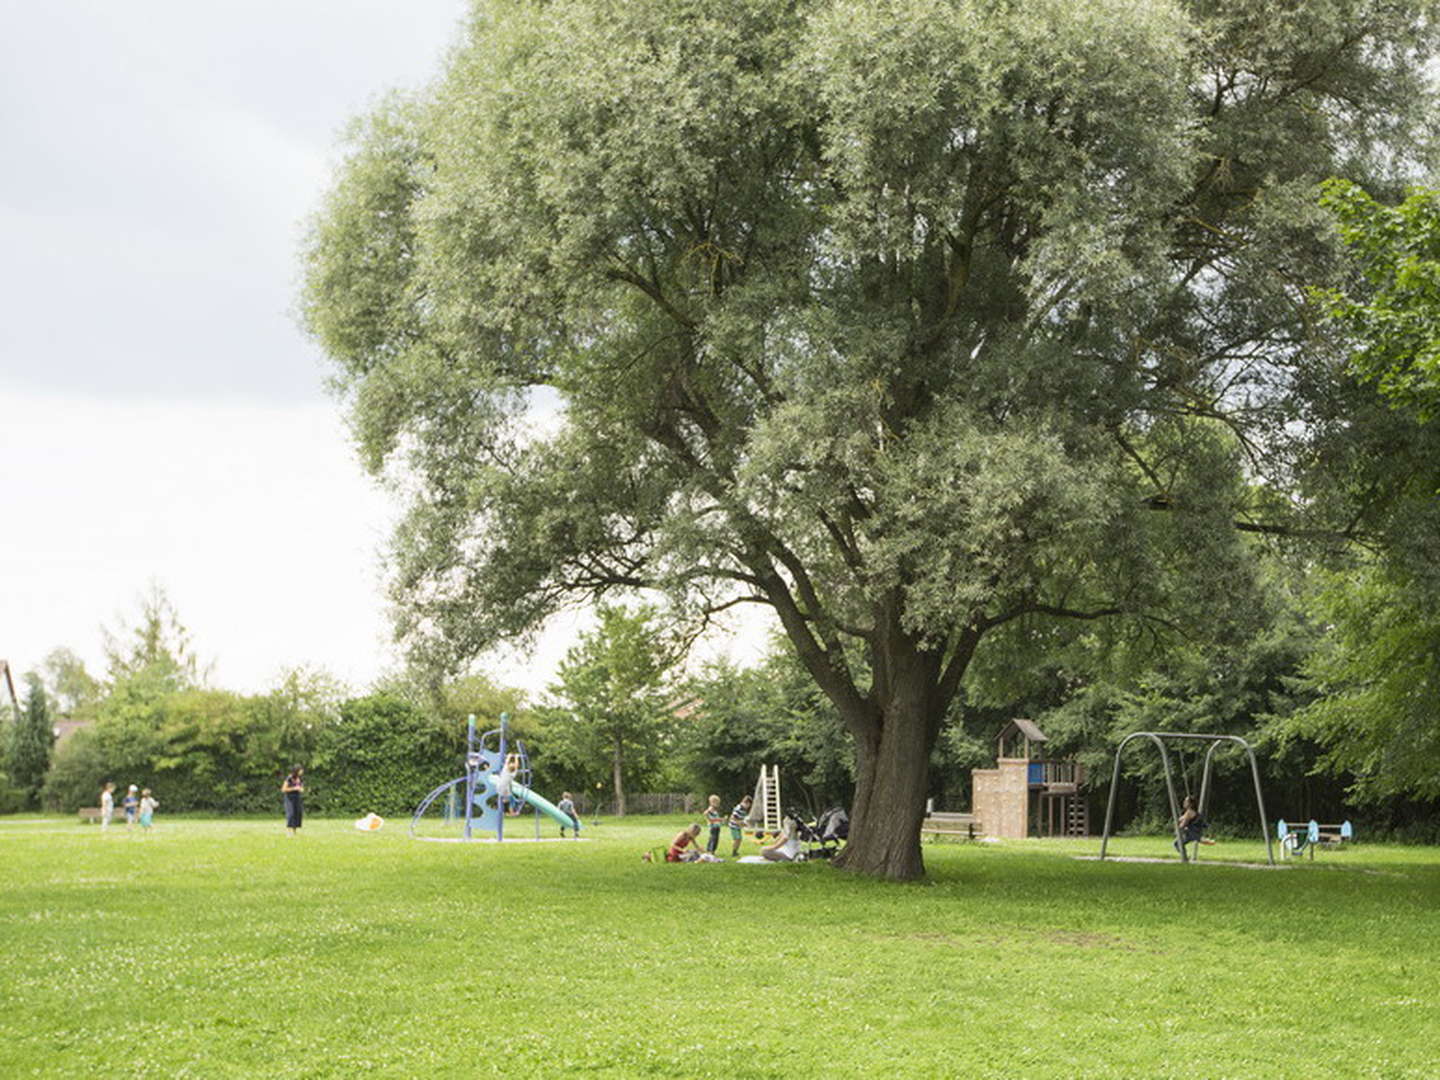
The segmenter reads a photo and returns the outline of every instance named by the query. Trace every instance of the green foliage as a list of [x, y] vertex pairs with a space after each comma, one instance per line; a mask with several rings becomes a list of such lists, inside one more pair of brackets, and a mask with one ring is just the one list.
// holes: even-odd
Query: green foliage
[[324, 814], [361, 814], [372, 811], [387, 817], [405, 818], [429, 790], [463, 772], [466, 733], [462, 724], [437, 722], [401, 698], [380, 693], [343, 702], [338, 721], [321, 730], [306, 775], [306, 806]]
[[676, 751], [675, 695], [667, 676], [672, 661], [650, 608], [633, 611], [603, 604], [597, 611], [598, 626], [582, 634], [560, 665], [556, 683], [550, 688], [556, 704], [542, 712], [543, 756], [537, 756], [537, 765], [572, 787], [589, 792], [594, 782], [608, 781], [620, 815], [625, 812], [625, 792], [649, 790]]
[[903, 877], [919, 873], [916, 838], [890, 826], [924, 801], [923, 764], [974, 660], [1005, 627], [1062, 619], [1187, 620], [1208, 608], [1243, 619], [1254, 554], [1236, 532], [1333, 532], [1332, 503], [1297, 492], [1295, 418], [1334, 385], [1328, 339], [1317, 340], [1303, 288], [1335, 279], [1337, 239], [1313, 192], [1330, 175], [1386, 186], [1424, 158], [1435, 97], [1425, 67], [1440, 29], [1426, 0], [1379, 4], [1320, 0], [1257, 19], [1253, 3], [973, 3], [968, 0], [695, 0], [681, 4], [512, 0], [479, 5], [438, 81], [413, 101], [389, 101], [362, 124], [307, 248], [306, 321], [332, 359], [367, 466], [402, 473], [414, 498], [394, 544], [399, 631], [421, 658], [457, 666], [575, 600], [652, 588], [695, 630], [717, 611], [741, 601], [772, 606], [805, 669], [834, 705], [859, 754], [856, 846], [867, 869]]
[[73, 733], [60, 748], [45, 783], [45, 802], [67, 810], [95, 804], [104, 781], [153, 787], [168, 812], [199, 810], [226, 813], [276, 812], [281, 778], [290, 764], [309, 761], [321, 732], [336, 717], [339, 688], [323, 673], [293, 671], [285, 675], [278, 687], [266, 695], [244, 696], [216, 689], [175, 689], [172, 668], [148, 663], [123, 679], [95, 706], [93, 722]]
[[1375, 384], [1396, 406], [1431, 420], [1440, 408], [1440, 193], [1426, 189], [1413, 190], [1399, 205], [1382, 205], [1351, 181], [1333, 180], [1325, 186], [1322, 204], [1336, 216], [1342, 236], [1358, 264], [1366, 289], [1328, 290], [1319, 295], [1358, 345], [1350, 362], [1360, 377]]
[[1440, 774], [1433, 763], [1440, 744], [1440, 709], [1434, 703], [1440, 652], [1440, 623], [1433, 617], [1440, 600], [1440, 401], [1440, 204], [1434, 191], [1414, 190], [1391, 206], [1376, 200], [1355, 184], [1337, 180], [1327, 184], [1322, 203], [1333, 214], [1353, 262], [1354, 276], [1341, 287], [1316, 292], [1346, 336], [1348, 366], [1363, 384], [1319, 413], [1315, 493], [1335, 501], [1369, 539], [1373, 556], [1340, 567], [1317, 595], [1316, 610], [1329, 632], [1305, 671], [1318, 699], [1278, 728], [1282, 736], [1305, 736], [1324, 745], [1323, 769], [1352, 780], [1351, 795], [1368, 803], [1403, 794], [1433, 798], [1440, 793]]
[[48, 652], [41, 665], [41, 672], [55, 704], [55, 709], [61, 716], [73, 716], [94, 706], [103, 694], [103, 684], [86, 670], [83, 660], [73, 650], [63, 647], [58, 647]]
[[854, 786], [852, 737], [844, 728], [834, 708], [800, 666], [784, 639], [775, 641], [768, 656], [757, 666], [741, 669], [728, 662], [715, 663], [685, 685], [685, 694], [694, 701], [681, 723], [681, 746], [697, 788], [704, 794], [720, 793], [725, 809], [753, 790], [761, 765], [779, 765], [785, 802], [819, 812], [833, 804], [849, 805]]
[[1434, 604], [1388, 572], [1383, 565], [1364, 563], [1349, 571], [1330, 575], [1318, 597], [1317, 610], [1330, 629], [1322, 647], [1310, 656], [1305, 671], [1317, 699], [1288, 718], [1279, 730], [1282, 737], [1303, 736], [1317, 741], [1326, 748], [1320, 764], [1329, 771], [1354, 777], [1350, 795], [1366, 803], [1402, 793], [1432, 799], [1440, 797], [1440, 619]]
[[192, 649], [189, 634], [164, 590], [158, 583], [153, 582], [139, 600], [139, 611], [132, 623], [123, 622], [117, 631], [103, 630], [108, 682], [118, 685], [143, 674], [152, 683], [176, 690], [194, 688], [204, 682], [198, 658]]
[[11, 727], [6, 764], [9, 783], [21, 793], [21, 800], [27, 806], [35, 807], [50, 761], [55, 738], [50, 704], [43, 682], [34, 672], [25, 675], [26, 690], [20, 714]]

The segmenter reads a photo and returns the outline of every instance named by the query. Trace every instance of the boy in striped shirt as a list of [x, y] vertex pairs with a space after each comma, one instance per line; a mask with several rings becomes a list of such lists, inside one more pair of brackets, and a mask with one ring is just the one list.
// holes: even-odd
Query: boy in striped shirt
[[732, 810], [729, 817], [729, 824], [733, 848], [732, 857], [738, 857], [743, 837], [743, 831], [745, 822], [753, 803], [751, 796], [746, 796]]

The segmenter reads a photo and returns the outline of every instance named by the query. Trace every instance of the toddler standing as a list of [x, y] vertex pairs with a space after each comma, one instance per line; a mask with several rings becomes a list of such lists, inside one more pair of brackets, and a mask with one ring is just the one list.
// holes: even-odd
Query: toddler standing
[[159, 804], [152, 796], [151, 790], [147, 788], [142, 791], [139, 806], [139, 823], [146, 834], [153, 825], [153, 813]]
[[[557, 809], [574, 823], [575, 838], [578, 838], [580, 828], [575, 806], [571, 795], [568, 791], [563, 793], [560, 801], [557, 805]], [[562, 825], [560, 830], [561, 838], [566, 835], [566, 826]]]
[[733, 809], [729, 818], [729, 825], [733, 846], [732, 857], [739, 856], [743, 835], [743, 829], [753, 803], [752, 797], [747, 795]]
[[705, 813], [705, 819], [709, 829], [707, 848], [708, 853], [714, 855], [717, 849], [725, 817], [720, 807], [720, 797], [716, 794], [711, 794], [708, 799], [708, 803]]

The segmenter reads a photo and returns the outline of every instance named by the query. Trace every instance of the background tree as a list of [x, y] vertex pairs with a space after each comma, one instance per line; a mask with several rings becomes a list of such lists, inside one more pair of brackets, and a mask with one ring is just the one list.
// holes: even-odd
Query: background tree
[[83, 661], [73, 650], [63, 646], [52, 649], [42, 661], [40, 671], [48, 687], [56, 712], [63, 716], [75, 716], [93, 708], [100, 698], [103, 690], [101, 682], [89, 673]]
[[849, 806], [854, 790], [854, 751], [851, 738], [832, 705], [800, 665], [787, 641], [779, 638], [761, 663], [744, 669], [727, 661], [713, 664], [686, 683], [682, 694], [690, 702], [680, 728], [680, 744], [699, 794], [720, 793], [727, 809], [742, 796], [752, 791], [762, 764], [780, 766], [785, 802], [818, 813], [835, 804]]
[[10, 784], [19, 789], [26, 807], [38, 805], [38, 795], [49, 767], [54, 740], [54, 730], [49, 700], [42, 679], [31, 671], [24, 676], [26, 688], [19, 716], [11, 728], [7, 767]]
[[666, 678], [671, 662], [649, 608], [633, 612], [604, 604], [597, 610], [597, 627], [582, 634], [560, 665], [557, 680], [550, 690], [555, 706], [544, 711], [543, 732], [544, 759], [573, 776], [608, 780], [614, 799], [616, 816], [625, 816], [627, 791], [640, 790], [663, 769], [667, 756], [675, 753], [675, 700]]
[[[772, 607], [806, 670], [852, 733], [857, 760], [853, 828], [841, 865], [902, 880], [923, 872], [918, 835], [936, 738], [983, 642], [1012, 624], [1101, 619], [1193, 621], [1242, 599], [1254, 576], [1242, 537], [1294, 528], [1271, 515], [1303, 507], [1288, 485], [1294, 392], [1320, 384], [1300, 282], [1325, 281], [1333, 250], [1312, 187], [1333, 173], [1384, 184], [1403, 174], [1434, 110], [1425, 68], [1436, 28], [1428, 4], [1317, 0], [1260, 20], [1249, 2], [982, 5], [961, 0], [835, 0], [619, 5], [583, 0], [478, 3], [465, 40], [427, 96], [382, 107], [364, 125], [309, 247], [307, 320], [336, 363], [366, 464], [408, 468], [416, 497], [395, 541], [400, 631], [419, 653], [462, 661], [576, 598], [653, 587], [696, 623], [738, 602]], [[541, 435], [525, 419], [558, 396], [563, 409]]]
[[1317, 497], [1331, 499], [1365, 531], [1369, 548], [1336, 565], [1316, 592], [1316, 613], [1329, 632], [1304, 669], [1315, 698], [1275, 727], [1280, 737], [1316, 741], [1326, 749], [1319, 765], [1350, 780], [1353, 799], [1371, 803], [1399, 795], [1440, 798], [1440, 553], [1440, 258], [1440, 200], [1434, 191], [1416, 190], [1391, 205], [1377, 200], [1355, 184], [1336, 180], [1325, 186], [1324, 206], [1332, 212], [1354, 264], [1350, 279], [1318, 294], [1340, 332], [1336, 360], [1355, 377], [1327, 399], [1312, 419], [1319, 452], [1309, 471]]
[[200, 687], [204, 680], [204, 673], [193, 650], [189, 633], [162, 587], [154, 582], [139, 599], [139, 609], [132, 621], [123, 620], [115, 632], [102, 627], [103, 644], [107, 668], [107, 678], [112, 687], [136, 678], [175, 689]]

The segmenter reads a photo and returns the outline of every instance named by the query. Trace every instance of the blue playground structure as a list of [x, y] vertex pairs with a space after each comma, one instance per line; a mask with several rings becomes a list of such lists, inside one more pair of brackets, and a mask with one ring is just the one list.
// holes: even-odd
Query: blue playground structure
[[[531, 769], [523, 741], [510, 742], [508, 730], [509, 713], [501, 713], [499, 728], [477, 736], [476, 716], [468, 716], [466, 767], [465, 775], [442, 784], [427, 795], [417, 807], [412, 817], [409, 832], [413, 838], [426, 812], [443, 797], [441, 809], [445, 823], [462, 828], [458, 839], [471, 840], [475, 830], [493, 832], [495, 841], [504, 841], [506, 819], [518, 815], [527, 804], [535, 810], [535, 838], [539, 839], [540, 813], [548, 816], [564, 828], [581, 829], [578, 817], [572, 818], [530, 789]], [[509, 797], [502, 800], [499, 789], [501, 771], [511, 754], [517, 761], [511, 779]]]

